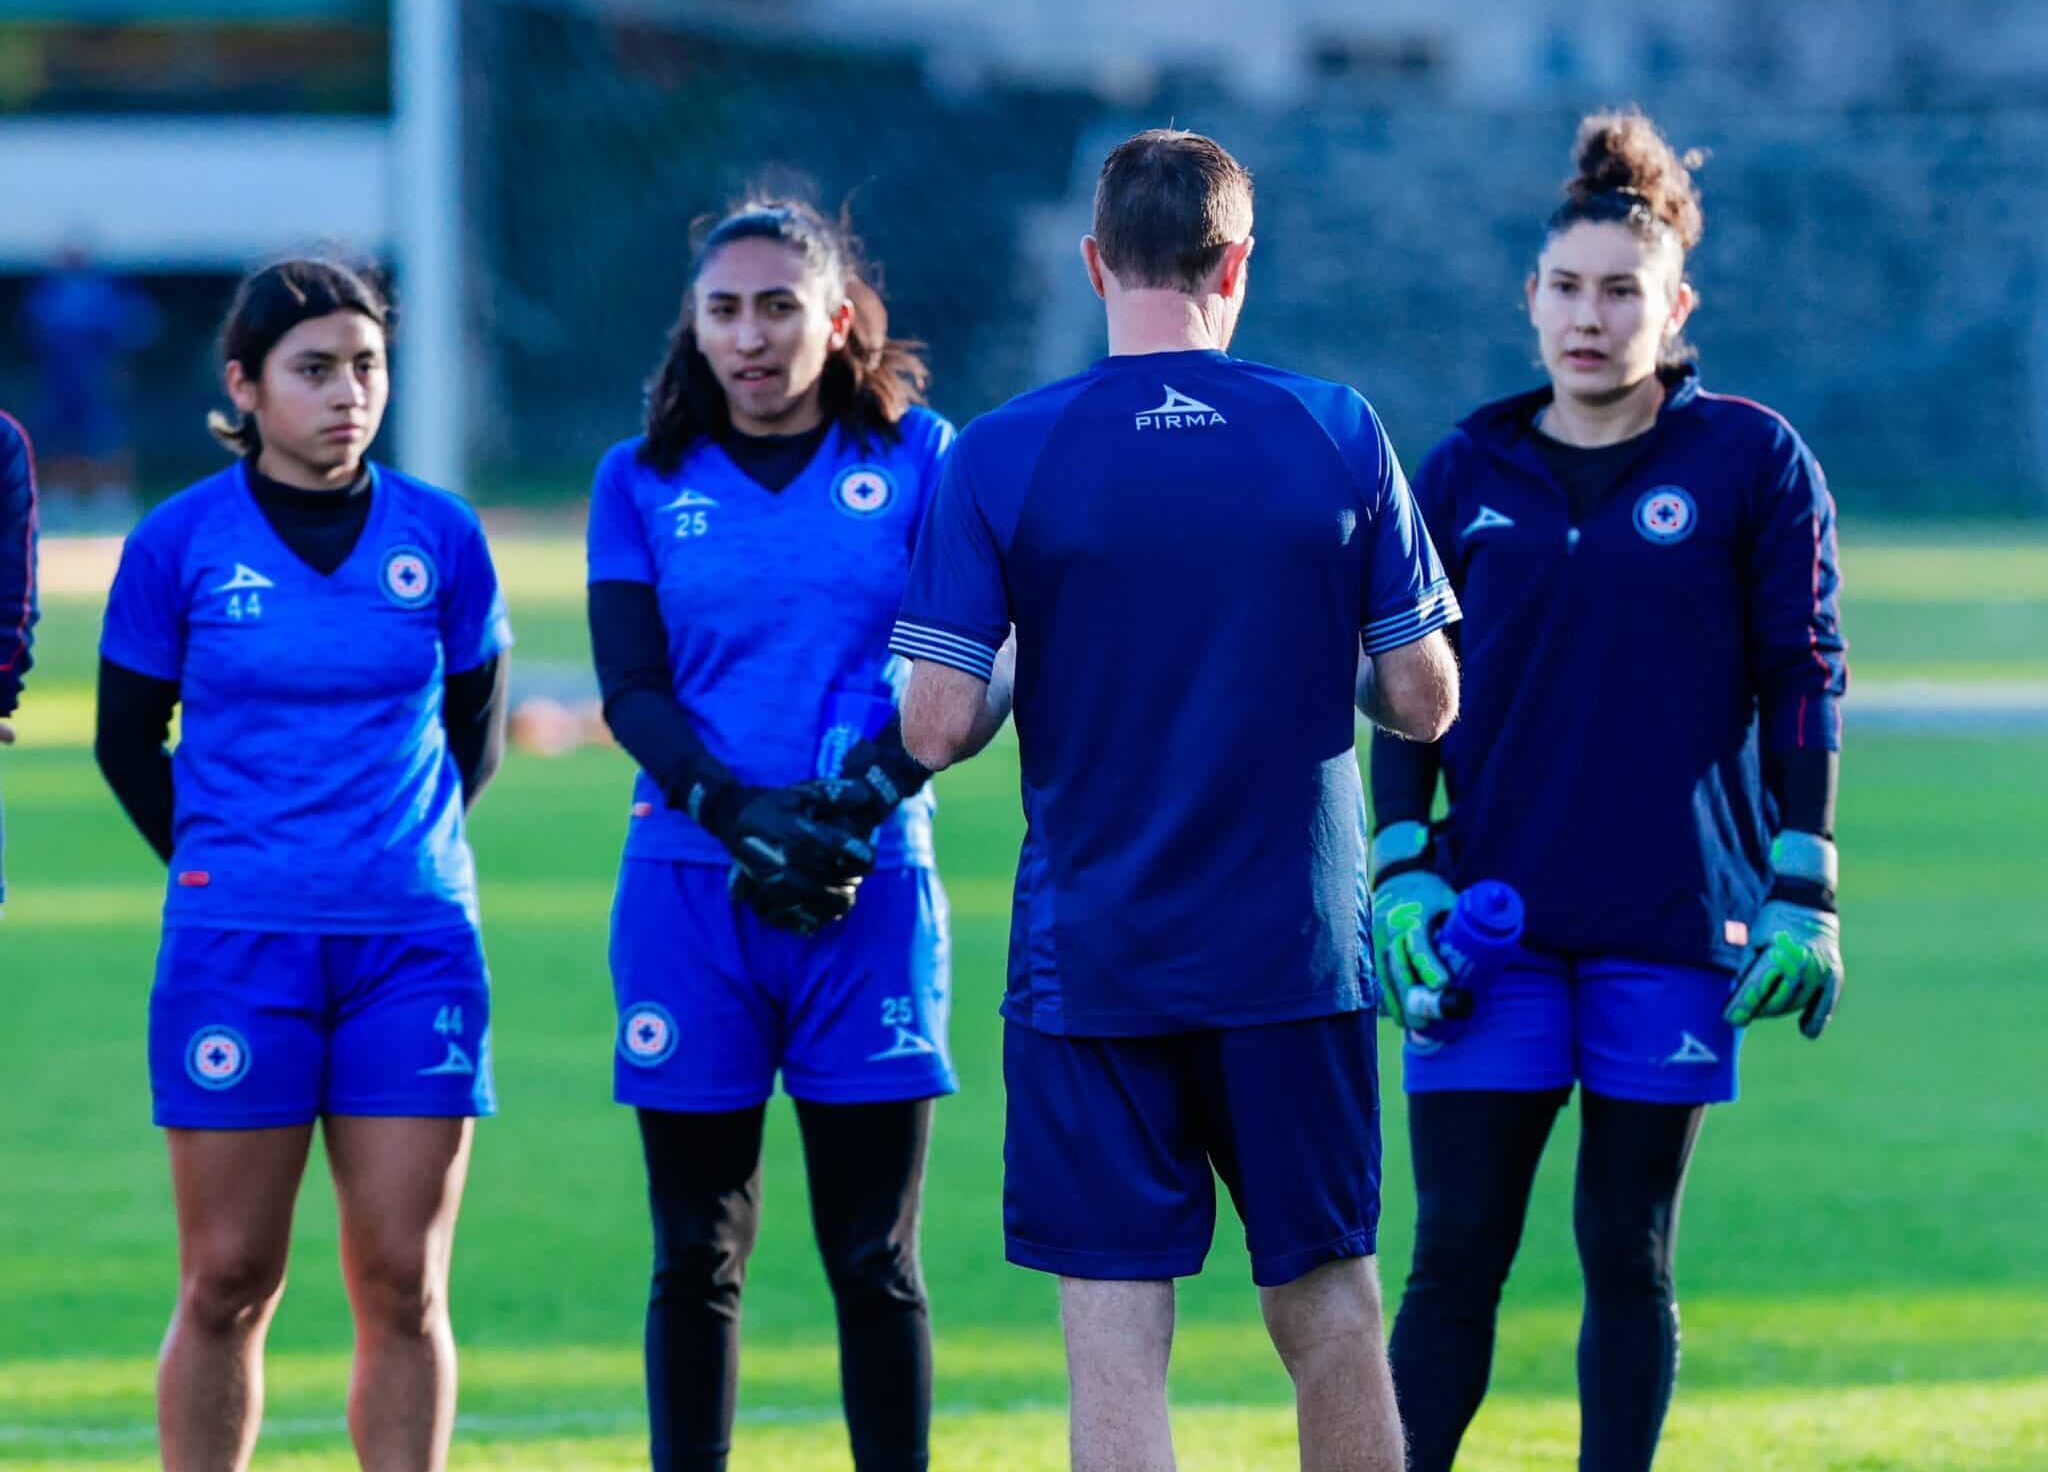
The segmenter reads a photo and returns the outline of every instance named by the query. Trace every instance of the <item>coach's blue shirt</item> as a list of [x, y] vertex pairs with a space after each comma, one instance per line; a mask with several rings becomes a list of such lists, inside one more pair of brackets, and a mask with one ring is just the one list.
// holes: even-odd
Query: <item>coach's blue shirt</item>
[[[893, 713], [904, 664], [888, 654], [888, 631], [906, 582], [917, 527], [954, 435], [950, 423], [928, 410], [913, 407], [901, 420], [899, 437], [866, 444], [835, 425], [803, 473], [778, 493], [753, 482], [713, 440], [699, 441], [670, 475], [641, 462], [639, 437], [614, 446], [596, 470], [588, 529], [588, 580], [643, 582], [655, 588], [666, 630], [675, 696], [708, 750], [746, 784], [780, 786], [838, 772], [838, 759], [854, 741], [878, 734]], [[721, 843], [664, 798], [645, 771], [636, 774], [627, 856], [726, 865], [731, 858]], [[898, 807], [876, 836], [878, 867], [931, 866], [933, 797], [929, 787]]]
[[483, 664], [510, 646], [510, 629], [482, 527], [463, 500], [379, 465], [374, 468], [369, 517], [351, 557], [331, 575], [320, 575], [289, 550], [262, 515], [239, 464], [177, 494], [150, 513], [127, 539], [106, 613], [100, 653], [120, 666], [180, 685], [181, 735], [174, 757], [175, 822], [165, 925], [270, 931], [389, 933], [476, 922], [474, 865], [465, 835], [462, 785], [442, 719], [445, 678]]
[[1442, 743], [1454, 882], [1505, 879], [1524, 894], [1530, 942], [1554, 949], [1733, 967], [1767, 882], [1766, 850], [1774, 822], [1759, 775], [1760, 752], [1839, 748], [1846, 662], [1839, 622], [1834, 507], [1817, 460], [1782, 417], [1750, 401], [1706, 393], [1691, 370], [1670, 374], [1666, 402], [1623, 481], [1580, 525], [1572, 525], [1565, 494], [1534, 445], [1532, 423], [1548, 389], [1481, 408], [1432, 451], [1416, 472], [1416, 497], [1445, 554], [1462, 606], [1463, 714]]
[[1042, 1031], [1087, 1035], [1150, 1034], [1277, 1022], [1359, 1009], [1372, 1001], [1363, 859], [1364, 807], [1354, 747], [1354, 682], [1359, 655], [1412, 642], [1454, 619], [1457, 608], [1390, 445], [1370, 407], [1352, 390], [1208, 351], [1112, 357], [1087, 372], [1009, 402], [962, 433], [925, 527], [892, 648], [986, 677], [1012, 623], [1018, 640], [1015, 703], [1027, 828], [1016, 885], [1006, 1018]]

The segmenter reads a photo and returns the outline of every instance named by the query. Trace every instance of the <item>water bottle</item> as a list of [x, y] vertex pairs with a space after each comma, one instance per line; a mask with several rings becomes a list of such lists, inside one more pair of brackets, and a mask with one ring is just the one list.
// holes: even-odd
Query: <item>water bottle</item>
[[1441, 991], [1418, 985], [1409, 988], [1403, 1005], [1413, 1023], [1407, 1041], [1419, 1051], [1431, 1052], [1462, 1035], [1481, 994], [1498, 977], [1516, 950], [1524, 927], [1524, 907], [1518, 892], [1504, 881], [1480, 881], [1461, 891], [1451, 909], [1432, 924], [1432, 939], [1451, 976]]

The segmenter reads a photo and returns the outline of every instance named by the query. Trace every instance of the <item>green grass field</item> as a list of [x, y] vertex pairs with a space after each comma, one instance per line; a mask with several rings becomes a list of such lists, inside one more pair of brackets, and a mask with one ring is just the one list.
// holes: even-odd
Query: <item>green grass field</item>
[[[1762, 1472], [2037, 1472], [2048, 1465], [2048, 1068], [2048, 908], [2048, 734], [1994, 739], [1854, 732], [1841, 811], [1849, 999], [1823, 1045], [1781, 1024], [1760, 1029], [1745, 1056], [1743, 1102], [1710, 1120], [1688, 1190], [1680, 1257], [1686, 1360], [1660, 1466]], [[0, 1123], [0, 1464], [122, 1471], [154, 1467], [152, 1364], [175, 1279], [167, 1171], [149, 1117], [143, 1039], [162, 873], [101, 787], [87, 748], [96, 598], [52, 595], [18, 747], [0, 754], [12, 892], [0, 935], [0, 1031], [10, 1056]], [[609, 1102], [611, 1013], [603, 940], [629, 767], [615, 751], [550, 760], [515, 754], [474, 818], [497, 991], [496, 1052], [503, 1116], [481, 1128], [458, 1254], [453, 1306], [464, 1353], [458, 1468], [578, 1469], [643, 1466], [637, 1344], [648, 1242], [631, 1120]], [[957, 934], [954, 1042], [965, 1090], [940, 1108], [927, 1208], [926, 1255], [938, 1335], [938, 1467], [1028, 1469], [1064, 1466], [1063, 1382], [1051, 1282], [1001, 1263], [998, 1000], [1018, 813], [1008, 744], [941, 782], [940, 842]], [[2048, 681], [2048, 543], [2034, 535], [1851, 538], [1848, 622], [1861, 680]], [[738, 1468], [845, 1468], [829, 1302], [810, 1244], [792, 1121], [774, 1110], [763, 1237], [750, 1279]], [[1576, 1463], [1572, 1349], [1578, 1286], [1568, 1218], [1570, 1123], [1553, 1146], [1505, 1309], [1492, 1397], [1467, 1442], [1472, 1472], [1561, 1472]], [[1236, 1228], [1226, 1219], [1208, 1274], [1185, 1287], [1174, 1387], [1183, 1464], [1208, 1469], [1293, 1466], [1287, 1387], [1263, 1342]], [[354, 1467], [340, 1419], [348, 1340], [330, 1193], [316, 1166], [302, 1199], [291, 1285], [271, 1339], [269, 1416], [258, 1465], [324, 1471]], [[537, 535], [500, 544], [524, 658], [582, 659], [577, 548]], [[1384, 1277], [1397, 1297], [1413, 1226], [1398, 1092], [1388, 1095]]]

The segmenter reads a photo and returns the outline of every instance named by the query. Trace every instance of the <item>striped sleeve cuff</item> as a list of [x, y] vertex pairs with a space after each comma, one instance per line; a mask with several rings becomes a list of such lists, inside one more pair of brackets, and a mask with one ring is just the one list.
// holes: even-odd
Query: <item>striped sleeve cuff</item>
[[986, 681], [992, 680], [997, 648], [972, 638], [930, 626], [903, 620], [896, 623], [888, 646], [892, 653], [909, 659], [936, 662], [968, 673]]
[[1439, 582], [1426, 591], [1413, 607], [1369, 623], [1361, 631], [1364, 654], [1373, 655], [1414, 642], [1459, 620], [1462, 615], [1454, 592], [1448, 582]]

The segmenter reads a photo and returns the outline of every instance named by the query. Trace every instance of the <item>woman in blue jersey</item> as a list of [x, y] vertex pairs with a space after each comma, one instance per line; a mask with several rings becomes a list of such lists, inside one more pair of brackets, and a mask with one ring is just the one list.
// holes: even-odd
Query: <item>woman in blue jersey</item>
[[612, 449], [595, 474], [589, 531], [590, 625], [608, 724], [639, 766], [613, 916], [610, 957], [619, 1014], [615, 1097], [638, 1110], [654, 1221], [654, 1268], [645, 1335], [653, 1462], [662, 1471], [725, 1467], [735, 1402], [740, 1288], [756, 1231], [763, 1114], [778, 1071], [794, 1100], [805, 1147], [816, 1233], [838, 1310], [843, 1390], [855, 1464], [862, 1472], [926, 1467], [931, 1348], [915, 1239], [932, 1099], [955, 1088], [946, 1045], [949, 969], [945, 899], [933, 870], [929, 774], [902, 750], [887, 643], [920, 519], [953, 431], [920, 403], [927, 372], [912, 345], [893, 340], [851, 234], [801, 203], [767, 200], [741, 206], [704, 235], [666, 358], [649, 387], [647, 433]]
[[[372, 283], [337, 263], [293, 259], [244, 280], [222, 331], [226, 386], [236, 412], [210, 422], [237, 462], [158, 506], [127, 539], [104, 622], [96, 752], [115, 794], [171, 873], [148, 1032], [156, 1120], [167, 1131], [179, 1228], [180, 1286], [158, 1373], [159, 1433], [168, 1468], [246, 1468], [261, 1420], [263, 1339], [282, 1292], [292, 1212], [316, 1120], [321, 1123], [340, 1210], [341, 1262], [357, 1329], [348, 1423], [363, 1467], [441, 1468], [455, 1416], [455, 1363], [445, 1290], [474, 1117], [491, 1113], [490, 1003], [464, 815], [499, 760], [509, 627], [477, 516], [458, 498], [365, 459], [387, 404], [388, 303]], [[164, 749], [174, 708], [183, 731], [174, 755]]]
[[[1696, 300], [1684, 267], [1703, 224], [1690, 167], [1640, 113], [1589, 116], [1526, 294], [1550, 384], [1471, 414], [1420, 466], [1414, 488], [1463, 605], [1464, 715], [1442, 742], [1422, 746], [1379, 736], [1372, 751], [1376, 940], [1389, 1012], [1402, 1022], [1410, 986], [1443, 987], [1448, 969], [1432, 938], [1458, 889], [1485, 878], [1512, 883], [1527, 905], [1523, 947], [1454, 1037], [1411, 1028], [1404, 1058], [1419, 1206], [1415, 1260], [1391, 1345], [1398, 1395], [1416, 1472], [1447, 1469], [1485, 1390], [1499, 1293], [1517, 1247], [1539, 1154], [1575, 1081], [1583, 1092], [1574, 1217], [1587, 1295], [1578, 1349], [1584, 1472], [1639, 1472], [1650, 1465], [1677, 1371], [1677, 1325], [1672, 1270], [1679, 1192], [1706, 1105], [1735, 1098], [1739, 1030], [1754, 1019], [1790, 1013], [1811, 1039], [1825, 1028], [1840, 986], [1832, 831], [1844, 646], [1838, 626], [1834, 511], [1818, 463], [1790, 426], [1767, 408], [1704, 391], [1680, 335]], [[1449, 816], [1428, 824], [1440, 774]]]

